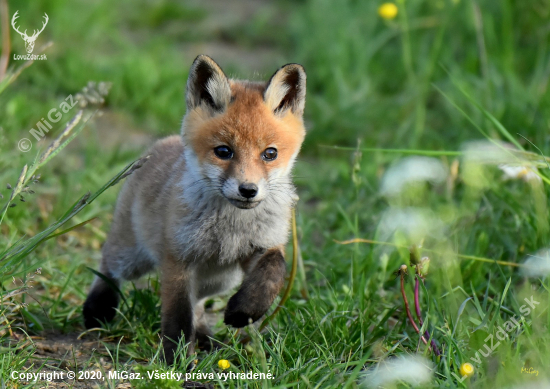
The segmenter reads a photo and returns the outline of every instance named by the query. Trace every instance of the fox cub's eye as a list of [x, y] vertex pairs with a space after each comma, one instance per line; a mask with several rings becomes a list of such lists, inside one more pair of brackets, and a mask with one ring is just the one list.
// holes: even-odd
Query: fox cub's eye
[[233, 154], [233, 152], [229, 147], [225, 146], [219, 146], [215, 148], [214, 147], [214, 152], [217, 157], [224, 160], [232, 158]]
[[266, 161], [271, 161], [276, 159], [277, 157], [277, 149], [273, 148], [267, 148], [262, 154], [262, 158]]

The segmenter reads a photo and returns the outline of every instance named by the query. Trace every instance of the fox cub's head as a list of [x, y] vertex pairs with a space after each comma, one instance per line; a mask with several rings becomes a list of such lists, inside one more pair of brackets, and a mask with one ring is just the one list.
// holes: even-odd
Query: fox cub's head
[[192, 64], [187, 85], [186, 100], [187, 108], [182, 131], [186, 147], [186, 161], [189, 169], [210, 193], [223, 197], [238, 208], [247, 209], [253, 208], [269, 197], [280, 198], [292, 191], [289, 175], [305, 135], [302, 117], [305, 103], [306, 75], [302, 65], [288, 64], [279, 69], [267, 83], [244, 81], [228, 79], [220, 67], [209, 56], [201, 55]]

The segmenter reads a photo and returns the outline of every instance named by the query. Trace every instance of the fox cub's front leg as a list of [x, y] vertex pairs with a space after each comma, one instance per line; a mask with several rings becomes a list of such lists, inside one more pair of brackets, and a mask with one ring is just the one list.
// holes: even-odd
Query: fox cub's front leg
[[282, 250], [279, 247], [265, 251], [256, 262], [252, 269], [247, 269], [245, 278], [238, 292], [230, 298], [226, 308], [224, 322], [229, 325], [240, 328], [246, 326], [250, 321], [255, 322], [267, 312], [283, 285], [286, 272], [286, 266]]
[[165, 360], [169, 365], [173, 363], [179, 340], [183, 336], [188, 346], [187, 355], [194, 353], [195, 347], [195, 330], [193, 321], [194, 317], [194, 297], [192, 293], [192, 284], [190, 272], [186, 271], [182, 272], [181, 265], [174, 257], [169, 256], [162, 265], [161, 272], [162, 281], [161, 288], [161, 299], [162, 303], [161, 314], [161, 322], [162, 340]]

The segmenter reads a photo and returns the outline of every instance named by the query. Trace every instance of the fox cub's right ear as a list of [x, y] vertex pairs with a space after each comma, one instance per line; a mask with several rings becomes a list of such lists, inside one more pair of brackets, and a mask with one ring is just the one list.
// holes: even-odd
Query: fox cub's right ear
[[186, 98], [187, 110], [189, 111], [200, 106], [202, 106], [210, 110], [213, 114], [223, 112], [228, 105], [231, 99], [231, 91], [229, 82], [226, 76], [218, 64], [212, 59], [205, 55], [199, 55], [194, 61], [191, 67], [187, 83]]
[[289, 110], [297, 116], [302, 116], [305, 104], [306, 86], [306, 74], [304, 68], [298, 64], [287, 64], [279, 69], [271, 78], [264, 93], [264, 101], [276, 115], [284, 116]]

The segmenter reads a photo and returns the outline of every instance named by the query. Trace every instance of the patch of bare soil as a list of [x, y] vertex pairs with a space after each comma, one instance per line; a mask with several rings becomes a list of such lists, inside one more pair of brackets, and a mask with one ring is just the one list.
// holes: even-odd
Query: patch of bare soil
[[283, 16], [274, 2], [263, 0], [237, 0], [233, 1], [219, 0], [204, 1], [200, 0], [195, 0], [190, 3], [207, 10], [207, 16], [197, 24], [197, 28], [203, 36], [213, 36], [217, 38], [198, 42], [185, 42], [183, 49], [188, 57], [194, 57], [200, 54], [208, 54], [225, 68], [229, 64], [235, 66], [243, 71], [245, 76], [253, 78], [259, 71], [261, 80], [267, 78], [280, 66], [277, 62], [281, 55], [276, 48], [270, 45], [258, 44], [244, 46], [237, 43], [222, 39], [223, 31], [237, 30], [242, 26], [262, 15], [265, 17], [279, 19]]
[[[49, 333], [39, 337], [35, 336], [31, 337], [36, 350], [34, 355], [27, 365], [28, 373], [40, 373], [49, 374], [50, 377], [43, 375], [36, 380], [32, 379], [17, 381], [23, 385], [32, 384], [37, 388], [100, 388], [107, 387], [105, 377], [108, 372], [115, 370], [111, 358], [103, 354], [104, 347], [99, 340], [87, 340], [79, 339], [79, 334], [75, 333], [67, 334]], [[182, 388], [211, 389], [215, 388], [210, 384], [188, 381], [182, 383]], [[132, 388], [131, 383], [126, 380], [120, 380], [124, 382], [116, 383], [115, 388], [120, 389]], [[70, 373], [74, 373], [74, 378], [70, 378]]]
[[[107, 371], [113, 368], [110, 360], [97, 351], [105, 349], [98, 340], [84, 340], [78, 339], [78, 334], [45, 333], [41, 336], [35, 336], [31, 337], [35, 350], [34, 354], [27, 364], [27, 373], [43, 374], [35, 378], [23, 379], [18, 380], [20, 384], [32, 384], [37, 388], [96, 388], [105, 386], [105, 381], [94, 379], [79, 379], [79, 372], [89, 371], [92, 376], [96, 376], [98, 372]], [[130, 383], [121, 383], [115, 388], [131, 388]], [[70, 378], [73, 371], [76, 377]]]

